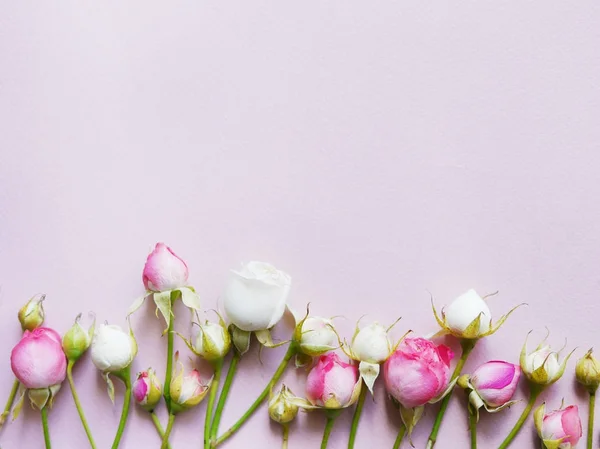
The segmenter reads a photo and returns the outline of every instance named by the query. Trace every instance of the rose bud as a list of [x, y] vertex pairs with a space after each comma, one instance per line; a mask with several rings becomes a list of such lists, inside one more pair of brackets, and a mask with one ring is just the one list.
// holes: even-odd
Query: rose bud
[[45, 295], [36, 295], [29, 300], [18, 312], [18, 318], [21, 324], [23, 331], [27, 330], [31, 331], [43, 325], [45, 314], [43, 306], [43, 302], [45, 298]]
[[527, 354], [527, 338], [521, 351], [520, 360], [520, 365], [523, 372], [530, 382], [537, 385], [546, 386], [556, 382], [564, 373], [568, 359], [572, 356], [573, 350], [560, 364], [559, 359], [559, 352], [552, 351], [549, 345], [545, 345], [544, 342], [540, 343], [534, 352]]
[[592, 354], [592, 348], [576, 363], [576, 379], [581, 384], [591, 393], [595, 393], [600, 383], [600, 363]]
[[199, 324], [199, 331], [194, 344], [189, 346], [194, 353], [199, 356], [210, 362], [223, 359], [229, 351], [231, 347], [231, 337], [222, 319], [219, 323], [209, 322], [207, 321], [203, 324]]
[[286, 424], [292, 421], [297, 416], [299, 408], [296, 402], [298, 400], [287, 386], [282, 385], [281, 390], [275, 394], [271, 391], [268, 403], [268, 409], [269, 415], [272, 420], [281, 424]]
[[306, 383], [306, 395], [308, 400], [312, 405], [320, 408], [333, 409], [339, 409], [348, 407], [356, 402], [360, 393], [362, 382], [359, 376], [357, 367], [353, 364], [345, 363], [334, 353], [328, 353], [319, 357], [316, 364], [311, 370], [308, 375]]
[[[49, 328], [40, 327], [32, 331], [25, 331], [24, 335], [11, 352], [11, 367], [15, 376], [28, 391], [31, 403], [41, 410], [47, 405], [51, 405], [54, 397], [60, 388], [62, 382], [66, 376], [67, 361], [61, 345], [60, 335], [55, 331]], [[18, 405], [15, 414], [20, 410], [20, 405]]]
[[170, 392], [172, 403], [171, 413], [176, 413], [193, 407], [199, 404], [206, 395], [209, 389], [210, 381], [206, 384], [203, 384], [200, 374], [195, 368], [189, 374], [185, 375], [183, 365], [180, 364], [180, 371], [172, 378], [170, 386]]
[[569, 406], [563, 409], [553, 411], [545, 415], [545, 404], [543, 404], [535, 410], [534, 414], [535, 426], [538, 434], [542, 440], [545, 447], [556, 449], [570, 449], [575, 447], [582, 435], [582, 427], [577, 406]]
[[518, 306], [509, 311], [507, 314], [502, 316], [494, 326], [491, 312], [484, 298], [478, 295], [475, 290], [471, 289], [457, 298], [452, 303], [441, 311], [441, 318], [438, 314], [435, 308], [432, 304], [434, 314], [437, 322], [442, 328], [441, 334], [449, 333], [459, 338], [470, 339], [478, 339], [492, 334], [496, 332], [509, 316]]
[[296, 326], [294, 340], [298, 342], [301, 353], [310, 357], [316, 357], [338, 348], [338, 336], [333, 326], [333, 322], [329, 319], [315, 316], [308, 316]]
[[400, 404], [401, 417], [410, 434], [420, 418], [423, 412], [425, 404], [440, 401], [452, 388], [455, 384], [450, 382], [450, 363], [454, 355], [450, 348], [442, 344], [438, 345], [424, 338], [404, 338], [396, 350], [387, 360], [384, 364], [384, 379], [387, 392]]
[[459, 378], [458, 382], [461, 387], [470, 390], [469, 397], [469, 401], [478, 419], [479, 408], [484, 407], [488, 412], [493, 413], [497, 412], [517, 402], [511, 400], [516, 390], [521, 373], [521, 370], [519, 366], [503, 361], [491, 361], [485, 363], [477, 368], [472, 375], [464, 375]]
[[291, 276], [267, 263], [253, 261], [243, 265], [240, 271], [231, 270], [231, 275], [224, 294], [224, 308], [230, 321], [238, 328], [246, 332], [266, 330], [272, 328], [283, 316], [286, 306], [291, 283]]
[[80, 325], [81, 315], [80, 313], [76, 318], [73, 326], [63, 335], [62, 344], [63, 350], [68, 360], [73, 363], [75, 362], [86, 352], [90, 345], [94, 334], [95, 324], [95, 319], [90, 327], [87, 331]]
[[164, 243], [157, 243], [154, 249], [148, 256], [143, 271], [143, 283], [147, 291], [145, 295], [137, 299], [130, 308], [128, 316], [140, 308], [147, 296], [151, 294], [156, 305], [167, 323], [171, 318], [172, 301], [180, 296], [185, 306], [191, 309], [200, 310], [200, 300], [193, 287], [188, 285], [188, 277], [189, 273], [187, 264]]
[[160, 400], [162, 395], [162, 387], [154, 371], [150, 367], [149, 370], [138, 373], [137, 378], [133, 384], [132, 390], [135, 401], [143, 408], [149, 412], [153, 411]]
[[102, 324], [96, 332], [92, 341], [91, 348], [91, 357], [94, 364], [99, 370], [105, 373], [110, 372], [117, 372], [125, 369], [130, 365], [137, 354], [137, 344], [132, 333], [126, 333], [119, 326], [115, 325]]

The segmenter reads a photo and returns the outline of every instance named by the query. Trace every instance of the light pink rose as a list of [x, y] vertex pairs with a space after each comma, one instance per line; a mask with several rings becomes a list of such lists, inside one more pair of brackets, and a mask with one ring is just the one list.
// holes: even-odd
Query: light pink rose
[[490, 361], [477, 368], [470, 377], [470, 383], [476, 393], [487, 406], [492, 407], [500, 407], [510, 401], [516, 390], [521, 374], [521, 370], [519, 366], [503, 361]]
[[541, 429], [538, 429], [541, 439], [550, 441], [561, 440], [559, 448], [563, 449], [567, 449], [575, 447], [582, 435], [582, 428], [579, 414], [577, 406], [569, 406], [563, 409], [553, 411], [548, 414], [544, 414]]
[[358, 398], [360, 391], [361, 381], [359, 375], [358, 368], [356, 365], [343, 362], [336, 353], [327, 353], [319, 358], [317, 363], [311, 370], [307, 377], [306, 390], [306, 395], [309, 402], [314, 406], [335, 409], [344, 408], [353, 404]]
[[28, 389], [36, 389], [47, 388], [62, 383], [66, 376], [67, 360], [62, 348], [62, 343], [60, 335], [50, 328], [40, 327], [30, 332], [26, 331], [21, 339], [13, 349], [11, 353], [11, 365], [13, 372], [19, 381]]
[[443, 393], [447, 388], [450, 377], [449, 366], [454, 354], [446, 345], [437, 345], [429, 340], [422, 338], [405, 338], [400, 344], [397, 349], [384, 364], [384, 376], [386, 388], [389, 394], [406, 408], [412, 408], [424, 405]]
[[143, 282], [146, 289], [150, 291], [162, 292], [176, 289], [187, 286], [189, 272], [186, 263], [173, 252], [168, 246], [163, 243], [157, 243], [154, 250], [148, 255], [143, 272]]

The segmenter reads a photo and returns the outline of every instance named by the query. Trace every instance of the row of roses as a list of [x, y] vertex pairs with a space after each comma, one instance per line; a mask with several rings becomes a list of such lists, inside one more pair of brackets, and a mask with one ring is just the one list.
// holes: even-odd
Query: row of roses
[[[434, 306], [433, 311], [441, 329], [434, 337], [451, 334], [460, 340], [462, 353], [452, 374], [449, 369], [454, 356], [451, 349], [430, 339], [405, 336], [397, 342], [391, 341], [389, 328], [375, 323], [357, 328], [349, 343], [341, 339], [330, 319], [309, 315], [294, 314], [296, 325], [290, 341], [274, 343], [269, 330], [282, 318], [286, 309], [291, 282], [290, 276], [266, 263], [250, 262], [239, 271], [233, 271], [224, 293], [223, 303], [229, 326], [220, 316], [217, 322], [198, 322], [198, 333], [194, 339], [184, 339], [190, 350], [210, 363], [215, 371], [211, 379], [203, 379], [196, 369], [187, 372], [172, 349], [175, 335], [173, 305], [178, 299], [195, 312], [200, 311], [200, 302], [194, 288], [188, 284], [188, 266], [169, 248], [160, 242], [148, 257], [142, 273], [146, 294], [136, 300], [129, 313], [135, 312], [150, 296], [165, 320], [167, 340], [167, 367], [163, 383], [152, 368], [141, 372], [132, 383], [130, 369], [137, 352], [137, 344], [132, 330], [125, 332], [117, 326], [105, 324], [84, 329], [78, 316], [73, 327], [62, 337], [53, 330], [42, 326], [44, 321], [43, 297], [32, 298], [18, 313], [25, 334], [11, 352], [11, 365], [16, 379], [0, 422], [1, 426], [11, 410], [20, 385], [25, 389], [32, 404], [41, 411], [46, 447], [50, 447], [47, 413], [63, 381], [67, 379], [84, 428], [92, 448], [96, 446], [76, 391], [72, 375], [73, 366], [91, 345], [91, 359], [106, 380], [110, 397], [114, 401], [112, 376], [124, 382], [126, 389], [121, 419], [112, 447], [118, 448], [129, 414], [130, 397], [148, 411], [161, 437], [163, 449], [170, 447], [169, 438], [177, 414], [197, 405], [207, 396], [203, 448], [215, 448], [232, 436], [253, 414], [268, 397], [269, 416], [283, 425], [283, 448], [287, 447], [289, 424], [300, 410], [325, 409], [327, 419], [321, 447], [325, 449], [336, 418], [344, 409], [356, 404], [348, 446], [353, 448], [365, 397], [373, 388], [382, 366], [386, 390], [399, 409], [402, 424], [393, 448], [399, 448], [405, 436], [409, 437], [428, 403], [442, 402], [426, 448], [432, 448], [435, 444], [451, 393], [456, 383], [467, 392], [472, 448], [477, 446], [476, 429], [480, 409], [495, 413], [515, 403], [512, 399], [523, 372], [530, 386], [530, 398], [521, 416], [499, 449], [509, 446], [532, 410], [540, 393], [563, 375], [569, 355], [559, 362], [559, 354], [543, 343], [529, 354], [524, 344], [519, 366], [504, 361], [489, 361], [469, 375], [461, 375], [462, 368], [478, 340], [496, 332], [513, 310], [494, 322], [485, 300], [472, 289], [460, 296], [438, 314]], [[256, 400], [232, 427], [219, 435], [220, 420], [240, 359], [249, 349], [252, 333], [266, 348], [288, 344], [288, 350], [272, 378]], [[572, 405], [546, 414], [543, 403], [535, 412], [535, 425], [546, 448], [570, 448], [576, 445], [582, 433], [577, 407]], [[310, 368], [306, 381], [306, 398], [297, 397], [284, 385], [275, 393], [275, 388], [292, 358], [297, 366]], [[577, 379], [589, 389], [591, 408], [600, 379], [600, 366], [589, 351], [577, 364]], [[170, 418], [164, 429], [154, 411], [163, 398]], [[232, 348], [233, 353], [223, 386], [219, 389], [225, 359]], [[12, 413], [17, 416], [24, 400], [24, 389]], [[593, 423], [590, 419], [587, 447], [592, 445]], [[345, 363], [336, 352], [340, 348], [350, 360]]]

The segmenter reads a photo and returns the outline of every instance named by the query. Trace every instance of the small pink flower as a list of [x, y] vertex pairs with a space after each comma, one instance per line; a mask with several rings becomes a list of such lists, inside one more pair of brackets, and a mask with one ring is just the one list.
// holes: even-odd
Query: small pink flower
[[519, 366], [503, 361], [490, 361], [478, 367], [470, 377], [470, 382], [473, 389], [485, 404], [486, 406], [495, 408], [503, 406], [511, 400], [517, 388], [521, 373], [521, 370]]
[[545, 414], [545, 405], [543, 404], [535, 411], [535, 423], [538, 434], [548, 447], [547, 443], [551, 442], [556, 444], [551, 447], [558, 447], [562, 449], [569, 449], [575, 447], [582, 435], [582, 428], [579, 414], [577, 406], [571, 406]]
[[195, 369], [184, 375], [184, 370], [182, 364], [179, 371], [172, 379], [170, 386], [170, 392], [173, 403], [171, 411], [174, 413], [191, 408], [199, 404], [207, 394], [212, 379], [206, 383], [203, 381], [199, 371]]
[[406, 409], [423, 406], [443, 393], [448, 386], [450, 375], [449, 366], [454, 354], [446, 345], [437, 345], [429, 340], [422, 338], [405, 338], [400, 344], [397, 349], [384, 364], [384, 375], [386, 388], [389, 394], [397, 400]]
[[162, 387], [154, 371], [150, 367], [149, 370], [138, 373], [137, 378], [132, 387], [134, 399], [140, 406], [149, 411], [153, 410], [160, 400], [162, 393]]
[[143, 272], [143, 282], [146, 289], [150, 291], [162, 292], [176, 289], [187, 286], [188, 276], [188, 268], [185, 262], [172, 251], [168, 246], [163, 243], [157, 243], [154, 250], [148, 255]]
[[357, 366], [355, 365], [343, 362], [336, 353], [327, 353], [319, 358], [317, 363], [311, 370], [307, 377], [306, 392], [307, 398], [312, 405], [315, 406], [334, 409], [345, 408], [355, 403], [360, 392], [361, 382]]
[[36, 389], [47, 388], [61, 383], [66, 377], [67, 360], [62, 348], [62, 343], [60, 335], [50, 328], [40, 327], [30, 332], [26, 331], [21, 339], [13, 349], [11, 353], [11, 365], [13, 372], [19, 381], [28, 389]]

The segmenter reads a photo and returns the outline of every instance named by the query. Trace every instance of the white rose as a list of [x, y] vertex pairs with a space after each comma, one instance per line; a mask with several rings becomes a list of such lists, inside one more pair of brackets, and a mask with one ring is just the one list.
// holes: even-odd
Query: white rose
[[303, 353], [309, 356], [314, 357], [321, 355], [336, 348], [338, 343], [338, 337], [334, 329], [332, 320], [320, 317], [312, 317], [308, 316], [302, 323], [300, 342], [300, 348]]
[[130, 334], [123, 331], [119, 326], [103, 324], [97, 330], [92, 341], [91, 348], [91, 357], [94, 364], [101, 372], [116, 372], [125, 369], [131, 364], [137, 353], [137, 345], [135, 340]]
[[378, 323], [372, 323], [371, 325], [361, 328], [353, 339], [351, 350], [353, 357], [358, 360], [377, 364], [382, 363], [388, 358], [392, 351], [392, 344], [389, 338], [387, 329]]
[[196, 354], [210, 361], [221, 359], [227, 354], [231, 346], [231, 338], [229, 333], [225, 327], [219, 323], [207, 322], [204, 324], [199, 325], [199, 331], [193, 349]]
[[233, 270], [224, 295], [224, 305], [225, 311], [231, 322], [239, 328], [245, 331], [256, 331], [268, 329], [274, 326], [283, 316], [287, 302], [291, 281], [290, 276], [284, 272], [267, 263], [253, 261], [244, 265], [240, 271]]
[[475, 290], [471, 289], [457, 298], [443, 310], [446, 324], [452, 331], [459, 333], [463, 333], [475, 319], [480, 315], [479, 330], [478, 334], [486, 334], [490, 329], [490, 322], [492, 318], [491, 312], [487, 304], [483, 298], [477, 294]]

